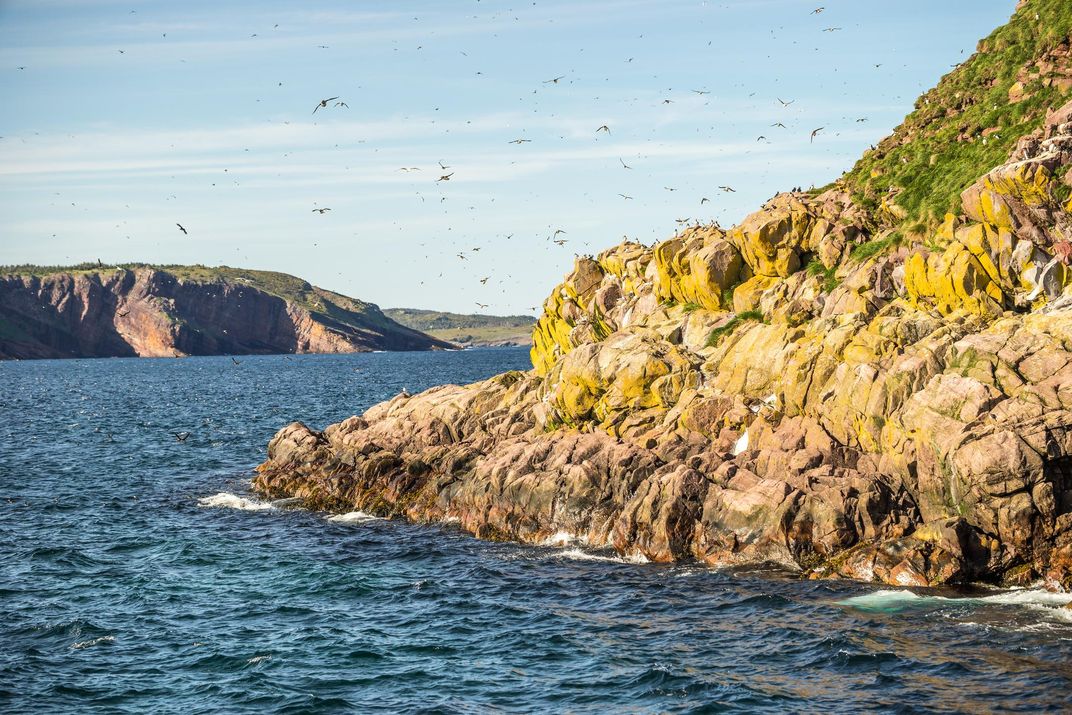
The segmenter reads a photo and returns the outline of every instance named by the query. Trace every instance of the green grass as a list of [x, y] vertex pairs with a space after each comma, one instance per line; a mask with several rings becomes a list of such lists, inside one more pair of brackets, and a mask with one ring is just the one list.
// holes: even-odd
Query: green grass
[[685, 313], [689, 313], [693, 312], [702, 308], [700, 304], [693, 302], [688, 302], [683, 305], [683, 309]]
[[891, 248], [900, 245], [904, 240], [901, 232], [894, 232], [883, 238], [875, 239], [855, 246], [850, 252], [850, 259], [854, 261], [861, 262], [885, 252]]
[[[1036, 81], [1025, 86], [1032, 96], [1015, 104], [1009, 102], [1009, 90], [1016, 81], [1021, 68], [1039, 58], [1072, 35], [1072, 4], [1066, 0], [1032, 0], [1007, 23], [981, 42], [977, 52], [917, 100], [915, 109], [891, 135], [862, 157], [842, 181], [859, 204], [874, 209], [892, 186], [897, 193], [894, 202], [908, 213], [901, 222], [886, 216], [879, 224], [888, 226], [921, 222], [932, 228], [949, 212], [961, 213], [960, 193], [980, 177], [1005, 161], [1017, 139], [1041, 126], [1047, 108], [1056, 108], [1067, 102], [1072, 94]], [[1000, 128], [983, 143], [982, 130]]]
[[107, 275], [118, 269], [128, 270], [149, 269], [167, 273], [184, 282], [205, 283], [226, 283], [249, 286], [284, 299], [313, 311], [327, 313], [333, 302], [348, 312], [378, 312], [378, 308], [372, 304], [314, 287], [305, 280], [286, 273], [220, 266], [164, 264], [151, 264], [136, 262], [100, 266], [96, 263], [87, 262], [68, 266], [46, 266], [29, 264], [0, 266], [0, 274], [27, 275], [41, 277], [58, 273]]
[[521, 328], [530, 331], [537, 319], [527, 315], [500, 316], [480, 314], [462, 314], [429, 310], [401, 308], [389, 308], [383, 310], [384, 314], [397, 322], [412, 328], [424, 331], [459, 329], [496, 328], [515, 329]]
[[736, 315], [724, 325], [712, 330], [707, 339], [706, 343], [706, 347], [714, 347], [725, 337], [730, 334], [740, 325], [749, 321], [762, 322], [766, 322], [763, 313], [757, 310], [745, 311]]
[[822, 276], [822, 280], [823, 290], [828, 293], [832, 292], [836, 288], [840, 282], [836, 275], [837, 266], [826, 268], [821, 261], [814, 259], [807, 264], [806, 269], [807, 273], [812, 276]]
[[439, 339], [464, 345], [481, 345], [505, 343], [524, 345], [530, 344], [532, 340], [532, 327], [508, 326], [496, 327], [482, 327], [435, 329], [422, 331]]

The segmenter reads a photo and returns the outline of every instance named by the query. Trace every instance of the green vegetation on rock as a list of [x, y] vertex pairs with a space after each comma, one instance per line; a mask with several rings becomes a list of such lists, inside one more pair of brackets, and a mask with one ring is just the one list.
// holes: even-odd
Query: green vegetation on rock
[[913, 112], [876, 149], [866, 153], [842, 180], [858, 204], [876, 210], [879, 220], [888, 225], [921, 221], [933, 227], [949, 212], [959, 213], [961, 192], [983, 175], [1005, 161], [1018, 138], [1039, 128], [1047, 111], [1065, 103], [1072, 93], [1072, 80], [1054, 69], [1056, 64], [1045, 59], [1054, 50], [1064, 51], [1072, 32], [1072, 3], [1065, 0], [1030, 0], [1005, 24], [979, 43], [976, 53], [941, 79], [937, 86], [918, 98]]
[[707, 339], [706, 344], [707, 347], [714, 347], [725, 337], [730, 334], [740, 325], [747, 321], [765, 322], [764, 314], [760, 311], [756, 310], [751, 310], [738, 313], [725, 324], [712, 330]]
[[513, 344], [526, 345], [531, 342], [531, 334], [536, 321], [534, 317], [523, 315], [501, 316], [478, 314], [462, 314], [418, 309], [390, 308], [383, 311], [387, 317], [403, 325], [424, 332], [437, 338], [463, 345]]

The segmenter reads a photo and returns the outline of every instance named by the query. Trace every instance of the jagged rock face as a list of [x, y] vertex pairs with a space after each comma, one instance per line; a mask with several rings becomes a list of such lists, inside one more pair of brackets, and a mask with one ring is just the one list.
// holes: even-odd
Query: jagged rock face
[[817, 196], [783, 193], [733, 229], [693, 227], [650, 249], [630, 242], [578, 262], [547, 300], [533, 336], [533, 371], [398, 398], [319, 433], [296, 422], [276, 435], [254, 485], [273, 496], [300, 496], [325, 509], [360, 509], [419, 520], [456, 521], [477, 536], [537, 543], [561, 534], [657, 561], [695, 559], [711, 564], [776, 562], [815, 577], [847, 577], [909, 586], [980, 580], [1018, 584], [1045, 577], [1054, 587], [1072, 587], [1072, 279], [1061, 248], [1072, 207], [1061, 201], [1052, 159], [1072, 136], [1072, 105], [1053, 114], [1038, 136], [1021, 141], [1016, 154], [965, 193], [964, 217], [950, 216], [936, 234], [894, 249], [861, 209], [836, 188]]
[[[294, 352], [301, 353], [340, 353], [381, 349], [393, 350], [446, 348], [450, 345], [387, 320], [369, 322], [350, 312], [345, 319], [333, 319], [247, 285], [224, 282], [183, 281], [164, 271], [150, 269], [118, 270], [92, 273], [56, 274], [45, 277], [0, 275], [0, 358], [35, 358], [129, 356], [165, 356]], [[326, 301], [333, 294], [321, 292]]]

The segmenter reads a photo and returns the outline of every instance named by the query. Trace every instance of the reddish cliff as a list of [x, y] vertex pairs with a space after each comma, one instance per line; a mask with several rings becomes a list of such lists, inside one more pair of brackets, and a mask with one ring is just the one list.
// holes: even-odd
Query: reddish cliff
[[[445, 349], [453, 346], [390, 320], [375, 306], [326, 291], [289, 276], [231, 269], [164, 270], [148, 267], [53, 272], [48, 275], [0, 274], [0, 358], [42, 358], [283, 353], [341, 353], [380, 350], [412, 350]], [[282, 286], [288, 290], [271, 291]]]

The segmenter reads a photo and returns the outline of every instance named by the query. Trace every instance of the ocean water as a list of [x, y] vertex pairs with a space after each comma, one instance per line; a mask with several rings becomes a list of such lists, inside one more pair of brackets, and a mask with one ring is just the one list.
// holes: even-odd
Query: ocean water
[[133, 359], [0, 363], [0, 712], [62, 713], [602, 712], [1055, 712], [1072, 710], [1072, 611], [1061, 608], [1071, 597], [1035, 591], [912, 591], [842, 582], [801, 582], [782, 572], [631, 563], [576, 545], [534, 547], [480, 542], [450, 527], [416, 526], [355, 513], [333, 516], [260, 500], [249, 492], [249, 479], [275, 429], [296, 418], [321, 428], [400, 391], [476, 379], [528, 364], [524, 349], [492, 349], [466, 352], [239, 358]]

